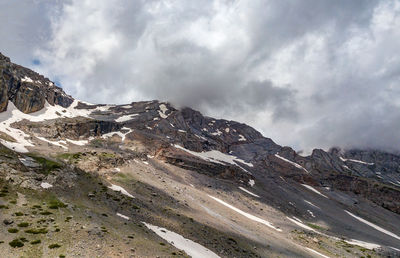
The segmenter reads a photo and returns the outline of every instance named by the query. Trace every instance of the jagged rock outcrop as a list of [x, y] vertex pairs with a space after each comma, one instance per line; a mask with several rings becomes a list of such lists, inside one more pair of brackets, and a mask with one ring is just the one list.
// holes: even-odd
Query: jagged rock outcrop
[[73, 101], [73, 97], [69, 96], [60, 88], [56, 86], [50, 80], [39, 74], [29, 69], [12, 63], [8, 57], [6, 57], [0, 53], [0, 112], [6, 110], [9, 101], [12, 101], [19, 110], [25, 113], [30, 113], [41, 110], [44, 106], [46, 101], [52, 105], [56, 104], [67, 108]]

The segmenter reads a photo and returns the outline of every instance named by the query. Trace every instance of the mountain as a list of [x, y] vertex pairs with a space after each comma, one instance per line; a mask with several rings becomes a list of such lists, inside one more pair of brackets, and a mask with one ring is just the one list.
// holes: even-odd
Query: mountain
[[24, 67], [11, 63], [10, 59], [0, 54], [0, 222], [4, 224], [0, 229], [0, 257], [168, 257], [172, 256], [219, 257], [400, 257], [400, 155], [383, 151], [333, 148], [327, 152], [318, 148], [308, 156], [299, 155], [292, 148], [279, 145], [249, 126], [238, 122], [207, 117], [190, 108], [177, 109], [170, 103], [155, 101], [134, 102], [124, 105], [97, 105], [74, 99], [48, 79]]

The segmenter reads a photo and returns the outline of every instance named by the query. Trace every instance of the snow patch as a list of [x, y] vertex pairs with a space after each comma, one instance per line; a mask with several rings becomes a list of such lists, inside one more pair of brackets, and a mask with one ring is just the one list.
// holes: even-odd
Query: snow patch
[[308, 210], [307, 211], [314, 219], [315, 217], [315, 216], [312, 211]]
[[66, 141], [79, 146], [83, 146], [87, 144], [88, 144], [88, 140], [76, 140], [66, 139]]
[[33, 82], [33, 80], [29, 77], [25, 76], [25, 77], [21, 79], [21, 82]]
[[239, 138], [238, 141], [247, 141], [247, 140], [243, 135], [239, 134]]
[[305, 200], [303, 201], [310, 205], [318, 209], [321, 209], [319, 207], [309, 201]]
[[212, 133], [211, 134], [211, 135], [216, 136], [221, 136], [222, 134], [222, 133], [218, 128], [217, 131]]
[[288, 163], [289, 163], [297, 168], [298, 168], [305, 171], [307, 173], [309, 173], [309, 171], [300, 165], [285, 158], [280, 156], [277, 154], [275, 154], [275, 158], [276, 157]]
[[312, 231], [318, 233], [320, 232], [318, 232], [312, 228], [306, 225], [299, 219], [295, 217], [293, 217], [293, 219], [289, 217], [285, 217], [289, 220], [295, 224], [307, 230]]
[[255, 184], [255, 181], [252, 179], [250, 179], [248, 183], [252, 188]]
[[119, 213], [116, 213], [116, 215], [124, 219], [129, 220], [131, 219], [127, 216]]
[[61, 141], [55, 142], [57, 141], [51, 141], [43, 137], [36, 136], [36, 138], [40, 139], [39, 140], [47, 142], [53, 145], [61, 147], [67, 150], [69, 149], [65, 146], [60, 143], [62, 143], [66, 141]]
[[301, 185], [314, 192], [326, 198], [328, 198], [328, 197], [317, 190], [311, 186], [305, 184], [301, 184]]
[[246, 189], [242, 187], [238, 187], [239, 189], [255, 197], [260, 198], [260, 196], [251, 192]]
[[306, 247], [304, 248], [311, 252], [325, 258], [329, 258], [331, 257], [322, 254], [310, 248]]
[[116, 119], [114, 120], [119, 123], [131, 120], [135, 117], [139, 115], [137, 114], [131, 114], [129, 115], [125, 115], [120, 117]]
[[2, 121], [0, 125], [0, 131], [4, 132], [12, 137], [18, 141], [16, 142], [10, 142], [0, 139], [0, 142], [5, 145], [5, 146], [18, 152], [28, 152], [27, 147], [34, 146], [32, 142], [26, 139], [30, 137], [22, 131], [11, 127], [11, 124], [21, 121], [25, 119], [32, 122], [42, 122], [42, 121], [60, 118], [71, 118], [80, 116], [89, 118], [89, 114], [93, 111], [92, 110], [82, 109], [76, 109], [79, 102], [78, 100], [74, 100], [74, 102], [67, 108], [62, 107], [58, 105], [52, 106], [46, 101], [43, 109], [34, 113], [26, 114], [17, 109], [14, 104], [10, 100], [8, 103], [8, 107], [6, 111], [0, 113], [0, 121]]
[[185, 251], [188, 255], [194, 258], [215, 258], [220, 257], [210, 250], [199, 244], [189, 239], [187, 239], [182, 236], [181, 235], [163, 228], [156, 226], [143, 222], [144, 225], [149, 229], [178, 249]]
[[111, 186], [107, 187], [114, 191], [121, 192], [121, 194], [125, 195], [131, 198], [134, 198], [134, 196], [133, 196], [123, 188], [122, 187], [117, 185], [111, 184]]
[[363, 241], [352, 239], [350, 240], [344, 240], [345, 242], [349, 244], [356, 245], [372, 250], [373, 249], [380, 249], [381, 247], [380, 245], [372, 243], [365, 242]]
[[128, 132], [124, 133], [120, 131], [116, 131], [105, 134], [104, 133], [101, 137], [104, 139], [106, 139], [112, 137], [113, 135], [117, 135], [121, 137], [122, 139], [122, 141], [123, 143], [126, 137], [126, 135], [127, 135], [133, 131], [133, 130], [127, 127], [123, 127], [122, 130], [128, 130], [126, 131]]
[[42, 188], [47, 189], [52, 187], [54, 186], [46, 182], [42, 182], [40, 185]]
[[282, 230], [272, 225], [273, 224], [265, 220], [250, 214], [243, 211], [221, 200], [217, 198], [210, 195], [207, 195], [211, 198], [225, 206], [246, 217], [252, 220], [267, 226], [279, 232], [283, 231]]
[[362, 164], [367, 165], [374, 165], [374, 163], [370, 163], [359, 160], [351, 159], [346, 159], [342, 157], [339, 158], [344, 162], [348, 161]]
[[160, 116], [160, 117], [164, 119], [168, 117], [169, 116], [165, 113], [169, 110], [168, 109], [165, 104], [160, 104], [159, 107], [160, 111], [159, 109], [158, 112]]
[[244, 164], [250, 167], [253, 167], [253, 164], [245, 162], [244, 160], [240, 159], [235, 156], [226, 154], [216, 150], [213, 150], [205, 152], [199, 152], [191, 151], [180, 146], [175, 144], [174, 146], [179, 149], [183, 150], [195, 156], [207, 161], [224, 165], [224, 163], [226, 163], [234, 165], [238, 165], [237, 162]]
[[390, 236], [399, 240], [400, 240], [400, 236], [397, 235], [391, 232], [380, 227], [379, 226], [357, 216], [346, 210], [345, 211], [346, 213], [351, 216], [363, 223], [370, 226], [379, 231]]

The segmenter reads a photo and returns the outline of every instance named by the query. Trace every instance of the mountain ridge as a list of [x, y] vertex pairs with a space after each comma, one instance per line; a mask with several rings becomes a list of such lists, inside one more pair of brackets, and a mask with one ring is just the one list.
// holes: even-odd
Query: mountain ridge
[[[243, 230], [243, 225], [232, 224], [219, 213], [209, 210], [211, 206], [219, 210], [203, 196], [208, 195], [221, 204], [229, 207], [222, 197], [243, 208], [252, 205], [251, 211], [261, 217], [266, 209], [275, 223], [270, 223], [241, 211], [239, 213], [270, 227], [267, 231], [274, 236], [269, 230], [291, 232], [287, 223], [299, 226], [312, 239], [305, 242], [297, 235], [285, 235], [289, 248], [280, 246], [278, 241], [273, 241], [272, 251], [265, 246], [259, 246], [263, 251], [254, 255], [262, 256], [282, 252], [288, 256], [301, 252], [297, 244], [308, 246], [331, 255], [342, 252], [344, 248], [335, 247], [333, 235], [345, 235], [349, 245], [349, 238], [380, 242], [379, 248], [367, 249], [382, 250], [368, 255], [393, 254], [397, 244], [396, 239], [366, 229], [361, 225], [349, 226], [348, 222], [357, 215], [368, 216], [373, 221], [398, 234], [395, 224], [400, 220], [400, 156], [375, 150], [341, 150], [333, 148], [327, 152], [321, 149], [314, 149], [311, 155], [304, 157], [288, 146], [281, 146], [246, 124], [203, 116], [200, 112], [189, 108], [176, 109], [170, 103], [155, 101], [144, 101], [121, 105], [91, 104], [73, 99], [47, 79], [28, 69], [12, 64], [8, 58], [0, 55], [0, 104], [3, 108], [0, 113], [0, 143], [11, 151], [4, 150], [0, 174], [7, 184], [37, 191], [56, 191], [52, 194], [79, 195], [92, 210], [98, 209], [92, 201], [97, 196], [84, 187], [85, 195], [79, 194], [78, 182], [85, 181], [85, 175], [93, 176], [103, 184], [118, 183], [133, 190], [148, 218], [130, 210], [131, 218], [139, 221], [150, 220], [179, 231], [179, 217], [172, 221], [154, 211], [153, 204], [162, 209], [163, 205], [154, 200], [158, 196], [164, 198], [180, 213], [191, 214], [199, 225], [213, 225], [212, 220], [203, 220], [202, 216], [210, 216], [230, 226], [218, 233], [224, 240], [214, 247], [205, 238], [194, 238], [220, 255], [224, 253], [240, 257], [249, 255], [230, 247], [227, 232], [233, 228], [241, 242], [240, 247], [252, 254], [247, 244], [254, 236], [248, 233], [250, 229], [258, 236], [264, 229], [247, 228]], [[107, 199], [95, 199], [114, 211], [128, 212], [121, 204], [111, 203]], [[181, 202], [198, 212], [199, 216], [175, 205]], [[323, 226], [308, 227], [302, 220], [323, 224]], [[150, 192], [134, 187], [135, 184], [146, 184]], [[238, 196], [234, 189], [244, 192], [247, 197]], [[123, 198], [124, 205], [131, 204], [132, 200]], [[325, 227], [329, 227], [323, 234], [315, 233]], [[206, 232], [213, 232], [218, 228], [208, 227]], [[189, 196], [197, 196], [199, 201], [192, 201]], [[257, 244], [266, 240], [257, 236]], [[49, 189], [42, 186], [43, 181], [50, 185]], [[351, 253], [361, 251], [351, 246]], [[296, 245], [289, 241], [294, 236]], [[104, 192], [103, 188], [92, 191]], [[285, 223], [279, 220], [286, 216]], [[195, 237], [185, 231], [186, 236]], [[245, 197], [246, 203], [239, 202]], [[198, 229], [192, 229], [200, 235]], [[359, 241], [362, 246], [369, 246]]]

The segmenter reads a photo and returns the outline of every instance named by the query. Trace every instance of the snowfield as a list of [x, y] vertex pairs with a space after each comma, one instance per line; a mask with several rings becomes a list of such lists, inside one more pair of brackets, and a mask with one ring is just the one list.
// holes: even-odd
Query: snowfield
[[93, 112], [93, 110], [80, 109], [76, 109], [77, 104], [80, 102], [76, 100], [67, 108], [56, 105], [52, 106], [46, 101], [43, 109], [34, 113], [26, 114], [17, 109], [14, 104], [10, 101], [8, 102], [8, 106], [6, 111], [0, 113], [0, 131], [14, 138], [17, 142], [11, 142], [0, 139], [0, 142], [5, 145], [5, 146], [18, 152], [26, 153], [28, 151], [26, 147], [30, 147], [34, 146], [32, 142], [26, 139], [31, 137], [20, 130], [11, 127], [11, 124], [21, 121], [25, 119], [32, 122], [42, 122], [42, 121], [60, 118], [71, 118], [80, 116], [89, 118], [89, 114]]
[[298, 168], [306, 172], [307, 173], [309, 173], [309, 171], [300, 165], [285, 158], [280, 156], [277, 154], [275, 154], [275, 158], [276, 157], [296, 167], [297, 168]]
[[238, 187], [239, 189], [255, 197], [260, 198], [260, 196], [251, 192], [246, 189], [242, 187]]
[[301, 184], [301, 185], [314, 192], [321, 196], [326, 197], [324, 198], [328, 198], [328, 197], [317, 190], [311, 186], [305, 184]]
[[400, 240], [400, 236], [397, 235], [374, 224], [362, 218], [357, 216], [346, 210], [345, 211], [346, 213], [356, 219], [365, 224], [370, 226], [379, 231], [390, 236], [399, 240]]
[[119, 123], [124, 122], [131, 120], [135, 117], [139, 115], [137, 114], [132, 114], [128, 115], [124, 115], [114, 120]]
[[130, 220], [131, 219], [127, 216], [119, 213], [116, 213], [116, 215], [126, 220]]
[[163, 228], [156, 226], [143, 222], [146, 227], [154, 232], [159, 236], [177, 248], [184, 251], [189, 255], [194, 258], [218, 258], [219, 256], [210, 250], [199, 244], [189, 239], [187, 239], [182, 236], [181, 235]]
[[42, 182], [40, 186], [45, 189], [47, 189], [52, 187], [54, 186], [46, 182]]
[[131, 198], [134, 198], [134, 196], [133, 196], [123, 188], [122, 187], [117, 185], [111, 184], [111, 186], [107, 187], [113, 190], [114, 191], [121, 192], [121, 194], [125, 195]]
[[180, 146], [175, 144], [174, 147], [185, 151], [195, 156], [207, 161], [220, 164], [225, 165], [224, 163], [226, 163], [234, 165], [238, 165], [237, 162], [244, 164], [250, 167], [253, 167], [253, 164], [244, 161], [244, 160], [240, 159], [235, 156], [226, 154], [216, 150], [213, 150], [205, 152], [198, 152], [192, 151]]
[[265, 220], [250, 214], [243, 211], [221, 200], [217, 198], [210, 195], [207, 195], [211, 198], [227, 207], [244, 216], [254, 221], [258, 222], [267, 226], [279, 232], [282, 232], [282, 230], [272, 225], [273, 224]]
[[346, 159], [342, 157], [339, 158], [344, 162], [348, 161], [362, 164], [367, 165], [374, 165], [374, 163], [370, 163], [359, 160], [351, 159]]
[[61, 147], [64, 149], [68, 150], [68, 148], [60, 143], [65, 143], [65, 141], [51, 141], [43, 137], [36, 136], [36, 138], [37, 138], [42, 141], [44, 141], [53, 145]]
[[160, 116], [160, 117], [164, 119], [168, 117], [169, 116], [165, 113], [169, 110], [168, 109], [165, 104], [161, 104], [160, 103], [158, 112]]

